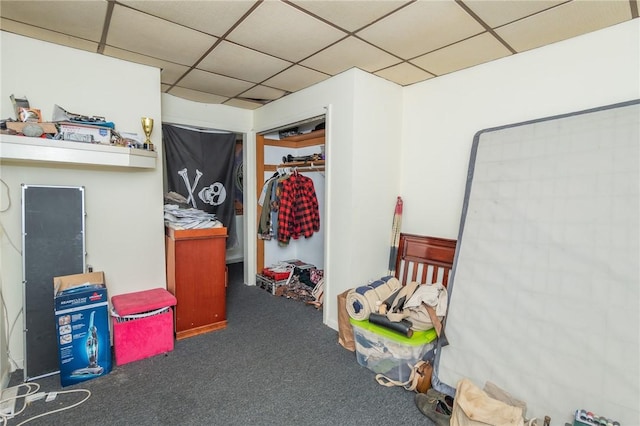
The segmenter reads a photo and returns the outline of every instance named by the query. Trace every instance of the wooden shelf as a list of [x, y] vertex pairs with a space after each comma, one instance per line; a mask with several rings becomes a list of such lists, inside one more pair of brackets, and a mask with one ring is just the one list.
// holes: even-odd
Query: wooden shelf
[[325, 128], [320, 130], [314, 131], [304, 134], [292, 136], [282, 139], [264, 139], [264, 146], [277, 146], [297, 149], [310, 146], [321, 145], [325, 144]]
[[157, 152], [102, 144], [95, 144], [10, 135], [2, 134], [0, 138], [0, 162], [17, 162], [86, 165], [152, 169], [156, 167]]

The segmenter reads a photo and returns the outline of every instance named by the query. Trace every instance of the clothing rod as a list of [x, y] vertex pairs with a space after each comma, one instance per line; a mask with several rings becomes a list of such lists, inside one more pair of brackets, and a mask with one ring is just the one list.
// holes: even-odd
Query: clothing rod
[[325, 171], [325, 170], [324, 166], [318, 166], [320, 167], [313, 166], [315, 167], [308, 166], [310, 167], [294, 167], [293, 169], [298, 171], [299, 172], [312, 171], [316, 171], [320, 172], [321, 171]]

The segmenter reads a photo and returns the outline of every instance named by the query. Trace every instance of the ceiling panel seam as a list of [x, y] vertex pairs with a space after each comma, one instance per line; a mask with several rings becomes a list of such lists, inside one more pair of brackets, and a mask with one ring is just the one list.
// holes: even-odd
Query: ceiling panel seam
[[455, 0], [457, 4], [483, 27], [489, 33], [504, 46], [514, 55], [518, 52], [514, 49], [501, 37], [483, 20], [477, 15], [461, 0]]
[[107, 6], [103, 28], [100, 41], [97, 48], [97, 53], [103, 54], [106, 45], [106, 41], [110, 25], [114, 7], [115, 5], [115, 1], [109, 0]]
[[203, 61], [205, 57], [209, 55], [223, 40], [226, 40], [227, 36], [257, 8], [263, 0], [260, 0], [253, 4], [251, 8], [241, 17], [221, 36], [215, 42], [195, 63], [191, 65], [189, 69], [170, 86], [165, 92], [166, 93], [179, 83], [183, 78], [196, 68], [199, 63]]

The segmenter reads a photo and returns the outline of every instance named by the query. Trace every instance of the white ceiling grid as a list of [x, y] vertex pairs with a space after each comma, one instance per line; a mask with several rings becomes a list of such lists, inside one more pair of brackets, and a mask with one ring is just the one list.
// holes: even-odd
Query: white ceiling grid
[[197, 102], [216, 103], [251, 109], [312, 85], [351, 68], [356, 67], [404, 86], [597, 30], [638, 17], [638, 0], [359, 0], [202, 0], [198, 1], [28, 0], [0, 0], [0, 30], [161, 68], [162, 91]]

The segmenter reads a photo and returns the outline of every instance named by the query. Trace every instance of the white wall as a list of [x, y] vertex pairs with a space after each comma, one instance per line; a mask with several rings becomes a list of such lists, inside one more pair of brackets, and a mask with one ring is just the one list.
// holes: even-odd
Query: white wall
[[245, 238], [244, 227], [244, 215], [235, 215], [235, 229], [237, 234], [238, 246], [227, 249], [226, 254], [226, 263], [236, 263], [244, 261], [244, 242]]
[[[389, 244], [393, 211], [398, 190], [400, 129], [401, 125], [401, 87], [355, 68], [337, 76], [255, 110], [254, 123], [256, 133], [322, 114], [327, 106], [326, 139], [325, 208], [321, 215], [321, 227], [325, 227], [325, 288], [324, 323], [337, 330], [336, 296], [341, 292], [383, 275], [387, 270]], [[247, 261], [252, 270], [251, 275], [255, 276], [255, 237], [255, 210], [249, 219], [250, 229], [247, 245], [252, 244], [251, 257]], [[255, 205], [255, 189], [248, 192], [254, 198], [247, 201], [247, 206]], [[255, 177], [255, 166], [246, 165]]]
[[177, 124], [181, 124], [195, 126], [238, 133], [245, 133], [251, 131], [253, 118], [253, 111], [219, 104], [207, 104], [187, 100], [163, 93], [161, 96], [162, 106], [162, 114], [163, 122]]
[[[22, 275], [22, 256], [9, 245], [8, 237], [21, 249], [21, 184], [71, 185], [85, 187], [87, 262], [97, 271], [104, 271], [110, 296], [149, 288], [166, 286], [165, 274], [162, 177], [160, 74], [158, 69], [1, 32], [1, 61], [2, 65], [0, 111], [0, 117], [14, 117], [9, 95], [13, 93], [18, 97], [27, 96], [32, 107], [41, 109], [44, 119], [51, 119], [54, 103], [73, 113], [104, 116], [115, 123], [117, 130], [141, 133], [140, 117], [146, 116], [154, 118], [156, 125], [151, 137], [159, 152], [155, 169], [140, 169], [105, 167], [93, 167], [3, 162], [0, 177], [7, 184], [12, 203], [8, 211], [0, 214], [0, 219], [6, 231], [1, 240], [2, 292], [6, 302], [9, 322], [20, 317], [9, 342], [11, 356], [21, 367], [23, 362]], [[3, 187], [2, 196], [4, 210], [7, 194]], [[3, 373], [8, 369], [3, 360]]]
[[[5, 389], [9, 384], [11, 367], [9, 364], [9, 355], [7, 351], [8, 345], [5, 329], [7, 328], [7, 321], [5, 317], [6, 308], [5, 310], [4, 300], [0, 305], [0, 341], [1, 345], [0, 354], [0, 389]], [[3, 288], [0, 282], [0, 290]], [[1, 292], [0, 295], [4, 295]]]
[[403, 222], [403, 232], [457, 239], [471, 146], [475, 133], [483, 129], [611, 104], [640, 97], [639, 24], [637, 19], [613, 27], [447, 75], [405, 88], [401, 179], [405, 200]]

